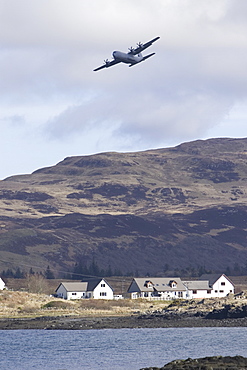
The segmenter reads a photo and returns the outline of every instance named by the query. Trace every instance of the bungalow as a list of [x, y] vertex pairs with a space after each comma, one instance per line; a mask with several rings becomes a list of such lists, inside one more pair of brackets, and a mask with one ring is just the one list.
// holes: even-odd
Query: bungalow
[[234, 294], [234, 290], [235, 288], [233, 282], [224, 274], [204, 274], [198, 279], [201, 280], [208, 280], [210, 288], [211, 288], [211, 296], [209, 293], [209, 297], [224, 297], [231, 293]]
[[84, 282], [61, 282], [57, 288], [56, 291], [57, 296], [68, 300], [73, 299], [83, 299], [87, 298], [100, 299], [113, 299], [113, 290], [111, 286], [107, 283], [105, 279], [99, 278], [97, 279], [90, 279]]
[[208, 298], [212, 296], [211, 293], [212, 289], [209, 285], [209, 281], [207, 280], [185, 281], [183, 280], [182, 282], [186, 289], [186, 299], [193, 299], [198, 298], [200, 299], [204, 298]]
[[167, 300], [181, 298], [186, 298], [186, 292], [187, 290], [183, 284], [180, 278], [169, 278], [165, 277], [159, 278], [154, 277], [150, 278], [134, 278], [131, 283], [128, 289], [128, 293], [130, 293], [132, 299], [143, 298], [148, 299], [163, 300]]

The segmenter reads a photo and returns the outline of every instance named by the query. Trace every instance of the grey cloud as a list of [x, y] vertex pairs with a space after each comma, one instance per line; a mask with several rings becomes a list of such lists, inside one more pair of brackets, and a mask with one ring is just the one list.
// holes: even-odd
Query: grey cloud
[[[79, 148], [87, 146], [87, 150], [111, 150], [144, 148], [165, 145], [167, 141], [180, 142], [204, 137], [216, 127], [221, 127], [222, 137], [225, 131], [222, 123], [229, 112], [247, 98], [247, 39], [246, 0], [210, 0], [206, 1], [190, 0], [124, 0], [96, 0], [89, 2], [78, 0], [38, 0], [34, 1], [24, 0], [0, 0], [1, 10], [0, 20], [1, 24], [0, 95], [2, 106], [0, 121], [4, 125], [6, 138], [12, 137], [12, 132], [7, 129], [12, 124], [26, 125], [21, 117], [25, 118], [26, 124], [39, 144], [43, 142], [66, 156], [75, 151], [75, 142]], [[155, 36], [162, 36], [149, 50], [157, 53], [151, 59], [132, 68], [121, 64], [96, 73], [91, 71], [109, 57], [114, 49], [125, 51], [139, 41], [144, 42]], [[17, 129], [15, 135], [22, 152], [26, 145]], [[39, 145], [40, 157], [43, 145]], [[238, 134], [243, 132], [242, 125]]]
[[2, 128], [7, 125], [9, 125], [13, 127], [17, 127], [24, 126], [26, 122], [25, 119], [25, 117], [20, 115], [14, 115], [12, 116], [6, 116], [0, 119], [0, 126], [4, 126]]

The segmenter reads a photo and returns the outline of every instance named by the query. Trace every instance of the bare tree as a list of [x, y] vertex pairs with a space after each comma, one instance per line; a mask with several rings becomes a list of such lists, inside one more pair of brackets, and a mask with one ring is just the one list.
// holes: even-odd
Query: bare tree
[[45, 278], [41, 275], [36, 273], [37, 274], [29, 274], [27, 277], [27, 282], [28, 292], [33, 293], [46, 293], [49, 291], [49, 287], [47, 282]]

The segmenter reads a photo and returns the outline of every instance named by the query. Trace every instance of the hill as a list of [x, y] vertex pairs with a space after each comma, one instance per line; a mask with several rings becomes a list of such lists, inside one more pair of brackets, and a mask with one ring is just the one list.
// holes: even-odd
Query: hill
[[197, 141], [182, 144], [176, 147], [132, 153], [104, 153], [87, 156], [68, 157], [54, 166], [40, 169], [29, 175], [12, 176], [0, 182], [0, 249], [1, 253], [0, 270], [19, 267], [27, 271], [31, 266], [35, 270], [44, 270], [48, 265], [57, 275], [73, 270], [76, 263], [78, 272], [87, 271], [91, 265], [91, 271], [98, 272], [103, 269], [108, 272], [136, 274], [158, 274], [177, 269], [193, 273], [195, 269], [210, 269], [214, 271], [230, 270], [238, 273], [246, 268], [247, 254], [247, 139], [233, 139], [223, 138]]

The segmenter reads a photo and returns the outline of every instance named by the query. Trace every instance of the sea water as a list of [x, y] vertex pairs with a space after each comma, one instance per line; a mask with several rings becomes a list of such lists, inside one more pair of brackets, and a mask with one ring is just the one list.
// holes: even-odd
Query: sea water
[[232, 356], [239, 355], [247, 357], [247, 328], [236, 327], [232, 328], [219, 328], [171, 328], [149, 329], [118, 329], [82, 330], [0, 330], [0, 370], [27, 370], [31, 369], [40, 370], [50, 369], [65, 370], [90, 369], [95, 370], [137, 370], [143, 367], [155, 366], [160, 367], [169, 362], [176, 359], [181, 359], [220, 355], [224, 356], [228, 355]]

